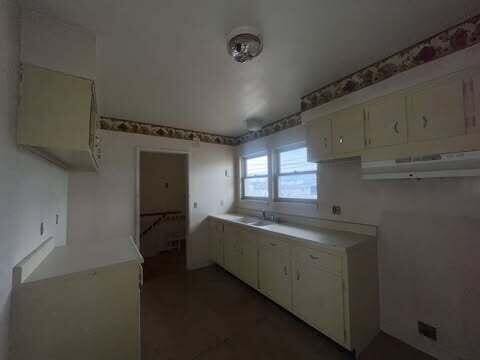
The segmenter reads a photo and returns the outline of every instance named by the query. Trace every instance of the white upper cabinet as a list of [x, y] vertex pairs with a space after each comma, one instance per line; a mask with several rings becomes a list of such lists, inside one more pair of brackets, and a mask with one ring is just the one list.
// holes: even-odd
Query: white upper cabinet
[[372, 148], [405, 143], [407, 139], [406, 114], [406, 101], [405, 96], [398, 94], [393, 94], [373, 101], [365, 105], [365, 147]]
[[356, 153], [364, 148], [364, 113], [362, 107], [357, 106], [334, 113], [332, 116], [333, 150], [334, 154]]
[[408, 137], [408, 142], [422, 141], [462, 135], [466, 133], [464, 113], [463, 80], [457, 77], [450, 77], [442, 80], [435, 81], [423, 86], [414, 89], [407, 95]]
[[309, 121], [306, 126], [306, 141], [308, 153], [308, 161], [313, 162], [319, 161], [331, 155], [332, 151], [332, 122], [331, 117], [325, 116]]
[[23, 67], [20, 94], [17, 139], [18, 143], [56, 163], [68, 169], [77, 170], [96, 170], [98, 158], [97, 140], [95, 132], [97, 113], [93, 81], [26, 64]]

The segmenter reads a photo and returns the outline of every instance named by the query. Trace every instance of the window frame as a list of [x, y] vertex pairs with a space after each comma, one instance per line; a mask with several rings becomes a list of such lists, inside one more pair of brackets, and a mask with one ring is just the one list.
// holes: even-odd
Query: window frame
[[[297, 171], [285, 173], [280, 173], [280, 154], [284, 152], [290, 151], [302, 148], [306, 148], [308, 153], [308, 150], [305, 143], [295, 144], [275, 149], [274, 152], [274, 159], [273, 186], [273, 190], [274, 202], [300, 203], [315, 204], [318, 202], [318, 164], [315, 164], [317, 169], [308, 171]], [[317, 191], [317, 197], [314, 199], [290, 198], [283, 198], [279, 197], [279, 182], [280, 176], [291, 175], [298, 175], [309, 174], [315, 174]]]
[[[270, 157], [267, 151], [262, 152], [243, 156], [241, 158], [241, 175], [240, 179], [241, 193], [241, 200], [251, 200], [268, 202], [270, 198], [271, 192], [270, 184], [271, 180]], [[267, 178], [267, 197], [261, 197], [245, 196], [245, 179], [254, 179], [257, 178]], [[246, 171], [246, 166], [247, 160], [260, 157], [264, 157], [265, 155], [267, 158], [267, 175], [262, 175], [246, 176], [247, 172]]]

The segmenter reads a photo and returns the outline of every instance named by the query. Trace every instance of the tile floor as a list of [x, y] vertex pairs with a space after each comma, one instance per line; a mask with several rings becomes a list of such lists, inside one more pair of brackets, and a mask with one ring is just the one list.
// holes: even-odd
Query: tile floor
[[[144, 286], [142, 292], [142, 360], [237, 360], [242, 359], [264, 360], [352, 359], [351, 355], [339, 346], [235, 278], [219, 267], [215, 266], [193, 271], [186, 271], [184, 267], [185, 257], [166, 253], [154, 258], [146, 259], [144, 270]], [[362, 355], [361, 360], [393, 359], [426, 360], [433, 359], [384, 334], [380, 334]]]

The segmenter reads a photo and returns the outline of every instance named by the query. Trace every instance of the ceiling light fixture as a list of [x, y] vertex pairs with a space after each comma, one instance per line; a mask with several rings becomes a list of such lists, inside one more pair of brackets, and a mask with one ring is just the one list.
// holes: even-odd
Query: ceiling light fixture
[[259, 33], [255, 28], [245, 26], [234, 29], [227, 38], [227, 48], [228, 52], [236, 62], [244, 63], [252, 59], [260, 54], [263, 48], [263, 43]]

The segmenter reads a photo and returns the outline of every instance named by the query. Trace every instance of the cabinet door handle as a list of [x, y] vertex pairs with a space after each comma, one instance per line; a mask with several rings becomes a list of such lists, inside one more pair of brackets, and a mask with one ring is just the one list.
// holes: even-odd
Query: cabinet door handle
[[313, 255], [309, 255], [312, 260], [317, 260], [320, 258], [318, 257]]
[[426, 116], [424, 114], [422, 117], [423, 122], [423, 126], [424, 130], [426, 128], [428, 124], [428, 120]]
[[343, 142], [343, 136], [341, 136], [338, 138], [338, 141], [341, 145]]
[[284, 269], [284, 275], [288, 275], [287, 267], [285, 264]]
[[393, 128], [395, 133], [398, 134], [399, 134], [399, 130], [398, 125], [399, 125], [398, 121], [395, 121], [394, 126]]
[[297, 270], [296, 278], [298, 282], [300, 279], [300, 272]]

